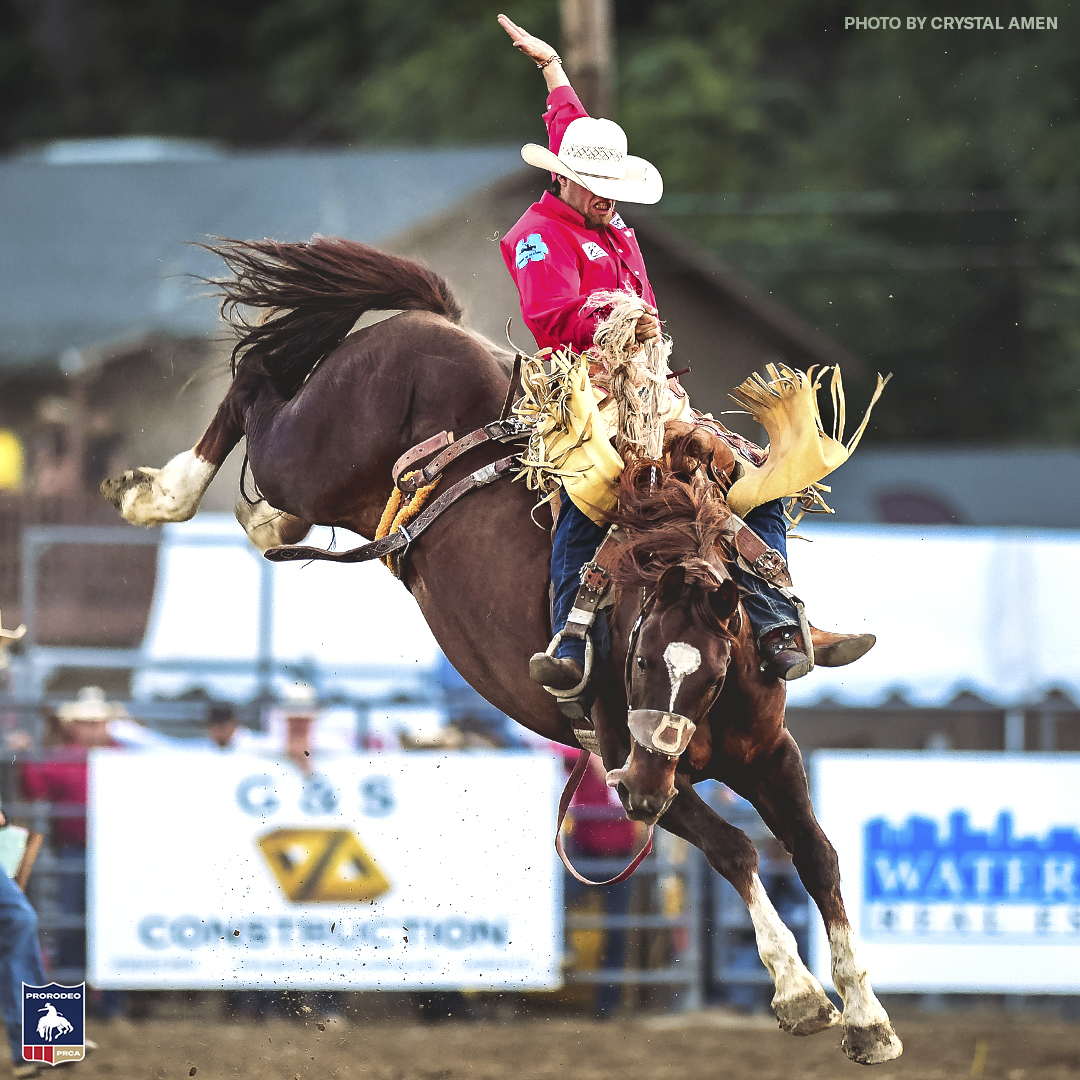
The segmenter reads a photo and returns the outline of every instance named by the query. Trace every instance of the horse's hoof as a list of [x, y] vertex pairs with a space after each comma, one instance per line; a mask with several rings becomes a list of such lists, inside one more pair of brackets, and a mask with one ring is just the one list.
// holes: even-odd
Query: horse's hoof
[[772, 1007], [782, 1030], [797, 1036], [811, 1036], [841, 1023], [841, 1014], [823, 992], [809, 991], [796, 997], [781, 1001], [773, 1000]]
[[119, 476], [106, 478], [101, 482], [99, 489], [104, 498], [122, 512], [124, 497], [134, 488], [152, 487], [154, 478], [158, 471], [140, 467], [132, 470], [127, 471]]
[[100, 483], [99, 490], [105, 499], [110, 502], [125, 519], [136, 524], [144, 524], [130, 516], [132, 504], [145, 493], [153, 493], [156, 478], [160, 470], [142, 467], [127, 471], [120, 476], [107, 478]]
[[867, 1065], [878, 1064], [898, 1058], [903, 1053], [903, 1045], [888, 1022], [883, 1022], [864, 1027], [845, 1026], [841, 1048], [850, 1059], [857, 1063]]

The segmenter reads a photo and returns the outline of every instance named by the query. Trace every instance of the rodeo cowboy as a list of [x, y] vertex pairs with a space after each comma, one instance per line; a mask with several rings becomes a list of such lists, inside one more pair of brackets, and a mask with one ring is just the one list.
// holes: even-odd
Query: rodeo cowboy
[[[524, 320], [541, 349], [569, 346], [579, 354], [591, 349], [603, 312], [588, 302], [596, 293], [631, 292], [641, 299], [642, 312], [633, 330], [637, 343], [659, 345], [663, 332], [637, 238], [616, 212], [616, 200], [653, 205], [662, 197], [662, 177], [648, 161], [626, 154], [626, 135], [614, 121], [589, 117], [570, 83], [555, 50], [501, 14], [498, 19], [517, 49], [533, 60], [544, 75], [548, 93], [545, 115], [549, 148], [530, 143], [521, 150], [525, 162], [554, 174], [550, 189], [526, 211], [501, 242], [502, 254], [519, 293]], [[806, 675], [813, 666], [804, 644], [795, 605], [764, 581], [735, 567], [732, 572], [741, 587], [743, 608], [755, 632], [763, 671], [772, 678], [789, 681]], [[553, 630], [563, 629], [577, 595], [582, 567], [592, 558], [606, 531], [570, 498], [563, 498], [554, 536], [551, 569], [553, 588]], [[586, 646], [580, 639], [563, 638], [554, 654], [536, 653], [529, 662], [533, 680], [554, 690], [568, 690], [582, 681]], [[831, 634], [811, 628], [814, 662], [823, 666], [843, 666], [859, 658], [875, 644], [874, 635]], [[782, 500], [773, 498], [743, 515], [747, 524], [786, 561], [786, 523]], [[669, 376], [660, 419], [700, 422], [677, 378]]]

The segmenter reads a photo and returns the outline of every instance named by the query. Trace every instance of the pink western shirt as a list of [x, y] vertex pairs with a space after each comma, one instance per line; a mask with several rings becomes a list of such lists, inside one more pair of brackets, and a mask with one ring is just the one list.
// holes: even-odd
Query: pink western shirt
[[[656, 303], [635, 234], [616, 213], [610, 225], [598, 231], [586, 228], [582, 215], [549, 192], [530, 207], [500, 243], [503, 257], [518, 289], [523, 317], [539, 348], [569, 345], [579, 352], [589, 348], [601, 315], [581, 311], [589, 296], [596, 291], [630, 289], [655, 308]], [[557, 153], [567, 126], [576, 118], [588, 115], [571, 87], [563, 85], [550, 93], [544, 119], [548, 129], [550, 151]]]

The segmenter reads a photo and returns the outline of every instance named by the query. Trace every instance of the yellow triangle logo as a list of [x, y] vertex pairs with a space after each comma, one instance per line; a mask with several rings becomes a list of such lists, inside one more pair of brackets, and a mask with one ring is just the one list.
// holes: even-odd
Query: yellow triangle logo
[[280, 829], [259, 838], [259, 846], [271, 870], [288, 899], [294, 903], [373, 900], [390, 889], [390, 883], [364, 848], [354, 833], [347, 829]]

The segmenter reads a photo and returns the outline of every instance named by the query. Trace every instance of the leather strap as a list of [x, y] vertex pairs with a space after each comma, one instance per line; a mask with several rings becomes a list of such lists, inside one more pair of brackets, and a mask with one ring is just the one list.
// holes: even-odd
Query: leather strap
[[780, 589], [792, 589], [793, 583], [786, 562], [780, 553], [766, 544], [744, 521], [735, 514], [731, 514], [731, 525], [734, 532], [734, 541], [737, 552], [746, 563], [745, 569]]
[[563, 631], [564, 638], [584, 640], [595, 620], [595, 614], [609, 592], [612, 581], [612, 571], [618, 559], [618, 551], [623, 539], [616, 527], [612, 527], [605, 535], [592, 559], [581, 568], [581, 583]]
[[491, 483], [515, 466], [515, 457], [506, 457], [475, 471], [456, 483], [427, 505], [412, 522], [381, 539], [350, 550], [335, 552], [309, 546], [289, 545], [271, 548], [264, 552], [264, 559], [274, 562], [319, 560], [346, 563], [363, 562], [382, 557], [405, 549], [414, 541], [451, 505], [470, 492]]
[[505, 420], [509, 418], [511, 410], [520, 388], [520, 378], [523, 360], [527, 357], [518, 349], [515, 356], [511, 378], [500, 414], [500, 420]]
[[398, 458], [392, 469], [392, 476], [396, 485], [400, 476], [411, 468], [418, 462], [450, 445], [454, 440], [453, 432], [444, 431], [416, 445]]
[[[452, 442], [420, 471], [408, 478], [402, 478], [395, 465], [394, 478], [396, 486], [405, 493], [415, 492], [420, 487], [429, 485], [450, 463], [463, 454], [489, 441], [502, 442], [527, 437], [527, 433], [516, 419], [496, 421]], [[426, 444], [419, 444], [418, 450]]]
[[591, 755], [588, 750], [582, 749], [564, 788], [560, 801], [558, 820], [555, 842], [556, 851], [567, 870], [581, 883], [592, 886], [607, 886], [620, 883], [630, 877], [652, 850], [654, 825], [649, 826], [647, 841], [641, 850], [624, 870], [614, 877], [603, 881], [593, 881], [580, 874], [571, 863], [563, 848], [561, 829], [570, 804], [588, 767]]

